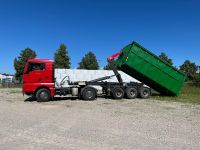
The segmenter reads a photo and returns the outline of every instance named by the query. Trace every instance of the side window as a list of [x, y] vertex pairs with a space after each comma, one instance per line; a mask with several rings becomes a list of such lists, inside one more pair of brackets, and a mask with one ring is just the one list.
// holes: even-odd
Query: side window
[[31, 63], [30, 61], [28, 68], [28, 72], [34, 71], [37, 70], [45, 70], [45, 64], [43, 63]]

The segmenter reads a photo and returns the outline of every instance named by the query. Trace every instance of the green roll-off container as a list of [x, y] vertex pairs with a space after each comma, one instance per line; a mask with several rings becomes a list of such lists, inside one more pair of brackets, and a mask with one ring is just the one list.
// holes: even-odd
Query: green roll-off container
[[155, 55], [134, 41], [132, 44], [128, 45], [122, 49], [122, 52], [116, 61], [116, 64], [117, 68], [121, 70], [127, 74], [133, 77], [164, 95], [179, 95], [179, 93], [186, 79], [186, 75], [179, 71], [177, 69], [165, 62]]

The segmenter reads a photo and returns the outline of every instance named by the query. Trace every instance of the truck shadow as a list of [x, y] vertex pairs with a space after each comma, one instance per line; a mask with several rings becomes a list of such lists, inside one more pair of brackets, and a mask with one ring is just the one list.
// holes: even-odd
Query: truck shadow
[[[53, 98], [48, 102], [53, 101], [67, 101], [65, 100], [74, 101], [78, 101], [76, 100], [83, 101], [77, 98], [79, 97], [55, 97]], [[38, 100], [34, 97], [28, 97], [28, 98], [23, 101], [26, 102], [34, 102]]]
[[74, 101], [79, 100], [78, 97], [55, 97], [50, 100], [52, 101], [62, 101], [69, 100]]
[[36, 98], [32, 97], [28, 97], [28, 98], [23, 101], [26, 102], [31, 102], [36, 101]]
[[[54, 101], [86, 101], [88, 100], [84, 100], [77, 98], [79, 97], [56, 97], [52, 98], [49, 102]], [[38, 100], [34, 97], [28, 97], [28, 98], [23, 101], [25, 102], [35, 102]], [[110, 97], [100, 96], [99, 96], [94, 100], [98, 100], [98, 98], [106, 99], [111, 100], [115, 100]]]

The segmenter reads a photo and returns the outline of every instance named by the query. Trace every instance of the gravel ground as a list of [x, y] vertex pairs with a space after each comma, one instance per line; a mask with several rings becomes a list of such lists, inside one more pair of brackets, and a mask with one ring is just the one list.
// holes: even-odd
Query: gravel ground
[[145, 149], [161, 150], [168, 149], [193, 149], [200, 150], [200, 106], [173, 102], [156, 101], [151, 99], [145, 100], [138, 99], [132, 100], [114, 100], [99, 98], [94, 101], [67, 100], [60, 100], [43, 103], [38, 103], [34, 101], [29, 101], [26, 96], [23, 97], [19, 90], [21, 89], [0, 89], [0, 150], [23, 150], [32, 149], [36, 150], [45, 149], [61, 149], [82, 150], [86, 149], [97, 150], [106, 150]]

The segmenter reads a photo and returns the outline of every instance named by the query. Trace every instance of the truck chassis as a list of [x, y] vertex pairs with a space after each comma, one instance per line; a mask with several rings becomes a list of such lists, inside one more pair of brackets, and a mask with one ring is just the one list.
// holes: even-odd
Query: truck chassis
[[[60, 87], [56, 87], [54, 93], [58, 96], [68, 96], [66, 95], [76, 96], [80, 99], [87, 100], [93, 100], [97, 98], [97, 92], [98, 92], [95, 86], [99, 86], [102, 87], [102, 95], [108, 97], [116, 99], [121, 99], [125, 97], [128, 99], [133, 99], [139, 96], [142, 98], [148, 98], [151, 94], [151, 90], [149, 87], [145, 87], [143, 83], [131, 82], [127, 83], [122, 80], [121, 76], [114, 65], [111, 65], [114, 63], [109, 63], [114, 73], [115, 74], [111, 76], [107, 76], [93, 80], [89, 81], [70, 82], [68, 76], [64, 77], [60, 84]], [[47, 89], [43, 88], [39, 90], [34, 94], [39, 102], [49, 101], [51, 98], [50, 92]], [[103, 80], [105, 80], [114, 77], [115, 75], [118, 81], [119, 82], [109, 82]], [[66, 82], [68, 82], [68, 87], [63, 87], [62, 85]]]
[[[87, 100], [93, 100], [97, 98], [98, 92], [97, 88], [94, 86], [100, 86], [102, 89], [102, 95], [108, 97], [116, 99], [121, 99], [125, 97], [129, 99], [133, 99], [139, 96], [142, 98], [147, 98], [150, 96], [151, 92], [150, 88], [143, 85], [143, 83], [131, 82], [123, 82], [122, 78], [114, 64], [113, 59], [121, 53], [118, 53], [108, 58], [108, 60], [110, 67], [114, 73], [114, 75], [102, 77], [94, 80], [88, 81], [78, 81], [74, 82], [70, 81], [70, 76], [65, 76], [59, 84], [56, 81], [55, 75], [55, 71], [53, 61], [49, 60], [41, 59], [30, 59], [28, 60], [24, 69], [23, 80], [23, 94], [35, 96], [38, 102], [43, 102], [48, 101], [57, 96], [75, 96], [80, 99]], [[118, 82], [108, 82], [104, 80], [109, 79], [113, 77], [117, 77]], [[64, 85], [67, 81], [67, 86], [64, 87]]]

